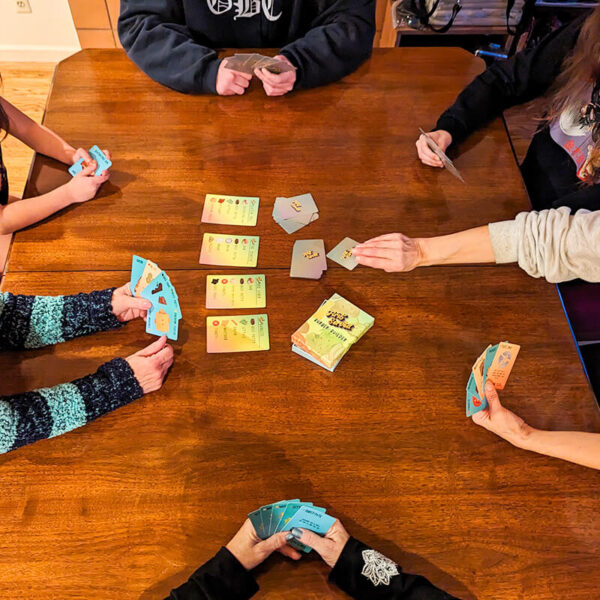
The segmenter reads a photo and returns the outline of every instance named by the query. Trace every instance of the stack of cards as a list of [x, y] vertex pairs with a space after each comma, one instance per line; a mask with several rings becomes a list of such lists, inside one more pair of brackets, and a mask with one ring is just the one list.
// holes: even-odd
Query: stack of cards
[[353, 248], [359, 243], [348, 237], [347, 236], [326, 255], [329, 259], [341, 265], [349, 270], [353, 270], [358, 264], [352, 253]]
[[[298, 499], [281, 501], [273, 504], [266, 505], [252, 512], [248, 516], [260, 538], [265, 539], [281, 531], [288, 531], [294, 528], [300, 528], [312, 531], [322, 536], [326, 534], [337, 519], [326, 514], [326, 509], [314, 506], [311, 502], [302, 502]], [[311, 548], [294, 539], [287, 543], [306, 553], [310, 552]]]
[[264, 68], [273, 73], [278, 74], [296, 70], [296, 68], [285, 61], [266, 56], [256, 53], [249, 54], [243, 53], [237, 53], [232, 57], [225, 58], [225, 68], [248, 74], [253, 74], [255, 69], [260, 68]]
[[202, 222], [206, 223], [247, 226], [256, 226], [257, 222], [259, 203], [259, 197], [254, 197], [232, 196], [224, 195], [206, 194], [202, 218]]
[[130, 287], [133, 295], [147, 299], [153, 304], [147, 313], [146, 326], [146, 332], [158, 336], [166, 335], [170, 340], [177, 340], [178, 334], [178, 325], [182, 315], [177, 294], [168, 276], [152, 261], [134, 255], [132, 261]]
[[290, 277], [299, 278], [320, 279], [323, 273], [327, 268], [325, 249], [323, 240], [318, 239], [314, 240], [298, 240], [294, 243], [293, 250], [290, 273]]
[[296, 353], [330, 371], [334, 371], [339, 362], [348, 351], [374, 324], [374, 318], [337, 294], [333, 294], [292, 336], [292, 350]]
[[227, 266], [256, 267], [260, 240], [258, 236], [239, 236], [228, 234], [204, 233], [199, 263], [203, 264]]
[[[97, 162], [97, 168], [95, 172], [95, 176], [99, 176], [104, 171], [111, 167], [112, 163], [100, 149], [96, 144], [89, 151], [91, 158]], [[89, 165], [81, 158], [70, 167], [68, 171], [72, 176], [76, 175]]]
[[317, 219], [319, 215], [317, 206], [311, 194], [307, 193], [289, 198], [281, 197], [276, 198], [272, 213], [273, 219], [289, 234], [293, 233]]
[[473, 365], [471, 374], [466, 389], [466, 413], [467, 417], [486, 409], [488, 405], [484, 392], [485, 381], [490, 380], [496, 388], [502, 390], [505, 386], [521, 346], [504, 341], [494, 346], [488, 346]]
[[252, 315], [214, 316], [206, 317], [207, 343], [207, 353], [225, 353], [270, 350], [269, 337], [268, 316], [264, 314], [250, 314]]

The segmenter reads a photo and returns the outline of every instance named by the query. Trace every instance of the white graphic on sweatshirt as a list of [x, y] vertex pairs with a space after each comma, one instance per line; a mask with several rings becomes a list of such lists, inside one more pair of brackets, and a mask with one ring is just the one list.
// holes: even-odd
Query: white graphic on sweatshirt
[[241, 18], [248, 18], [253, 17], [262, 13], [269, 21], [277, 21], [281, 16], [281, 11], [278, 15], [273, 14], [274, 4], [274, 0], [207, 0], [207, 4], [210, 11], [216, 15], [221, 15], [233, 9], [235, 10], [234, 20]]
[[364, 565], [361, 574], [371, 581], [374, 586], [383, 585], [389, 585], [392, 577], [399, 574], [396, 564], [391, 560], [375, 550], [370, 549], [362, 551], [362, 556], [364, 561]]

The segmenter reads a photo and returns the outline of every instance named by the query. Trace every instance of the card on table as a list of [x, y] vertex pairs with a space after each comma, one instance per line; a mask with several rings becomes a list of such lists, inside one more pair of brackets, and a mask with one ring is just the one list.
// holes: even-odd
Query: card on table
[[199, 262], [203, 264], [227, 266], [256, 267], [257, 263], [260, 237], [256, 236], [240, 236], [228, 234], [204, 233]]
[[238, 352], [261, 351], [270, 349], [268, 319], [267, 314], [253, 314], [245, 315], [210, 316], [206, 318], [207, 342], [207, 353], [225, 353]]
[[259, 197], [228, 196], [228, 195], [207, 194], [205, 200], [202, 216], [202, 222], [206, 223], [247, 226], [256, 226], [257, 222], [259, 203]]
[[273, 219], [289, 234], [293, 233], [304, 227], [317, 219], [319, 215], [317, 206], [311, 193], [307, 193], [289, 198], [281, 197], [276, 198], [272, 213]]
[[349, 270], [353, 270], [358, 264], [352, 253], [353, 248], [359, 243], [347, 237], [340, 242], [327, 254], [327, 258], [339, 264]]
[[211, 309], [246, 308], [266, 308], [266, 279], [264, 274], [258, 274], [226, 275], [206, 275], [206, 308]]
[[[97, 164], [97, 168], [94, 174], [97, 176], [112, 166], [112, 163], [100, 149], [96, 144], [88, 152], [93, 160], [95, 160]], [[84, 167], [87, 167], [87, 164], [82, 157], [67, 170], [73, 177], [83, 170]]]
[[290, 277], [299, 278], [320, 279], [323, 273], [327, 268], [325, 249], [323, 240], [317, 239], [315, 240], [298, 240], [294, 242], [291, 264]]

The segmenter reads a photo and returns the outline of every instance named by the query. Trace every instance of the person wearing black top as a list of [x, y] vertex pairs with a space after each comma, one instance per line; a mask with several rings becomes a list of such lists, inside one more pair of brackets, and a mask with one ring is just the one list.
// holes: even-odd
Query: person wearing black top
[[298, 70], [276, 75], [260, 68], [254, 72], [262, 81], [267, 95], [281, 95], [293, 89], [316, 87], [338, 80], [353, 71], [370, 56], [375, 29], [375, 0], [247, 0], [243, 1], [223, 0], [122, 0], [118, 28], [120, 40], [132, 61], [154, 80], [177, 91], [188, 93], [218, 93], [222, 95], [244, 94], [252, 76], [226, 69], [217, 54], [217, 48], [281, 48], [279, 58], [292, 64]]
[[[600, 36], [600, 12], [599, 6], [589, 17], [589, 12], [571, 23], [549, 34], [536, 47], [522, 51], [504, 62], [495, 62], [483, 73], [472, 81], [458, 97], [454, 104], [441, 115], [434, 130], [430, 134], [443, 149], [461, 142], [470, 134], [512, 106], [527, 102], [548, 92], [555, 95], [561, 92], [552, 84], [564, 84], [564, 78], [556, 81], [569, 64], [568, 58], [574, 56], [579, 61], [574, 68], [583, 64], [585, 45], [593, 44]], [[590, 165], [599, 160], [589, 152], [598, 150], [598, 124], [600, 120], [600, 95], [598, 82], [581, 68], [580, 78], [590, 79], [588, 90], [580, 97], [572, 98], [572, 105], [550, 120], [543, 121], [532, 141], [521, 168], [533, 208], [539, 210], [568, 206], [574, 211], [581, 208], [600, 210], [600, 188], [597, 168], [594, 177], [589, 177]], [[428, 148], [423, 135], [417, 142], [418, 155], [427, 166], [442, 167], [442, 162]], [[592, 65], [585, 65], [590, 72], [600, 72], [600, 56], [594, 56]], [[578, 45], [582, 29], [588, 18], [586, 38]], [[568, 94], [568, 86], [563, 86], [563, 93]]]
[[251, 522], [248, 518], [234, 538], [211, 559], [192, 574], [187, 582], [172, 591], [166, 600], [248, 600], [260, 589], [250, 571], [261, 563], [276, 550], [295, 560], [300, 559], [302, 555], [286, 543], [294, 538], [313, 548], [332, 569], [329, 576], [329, 581], [357, 600], [459, 600], [436, 587], [423, 577], [403, 573], [401, 568], [391, 560], [352, 537], [346, 531], [338, 519], [323, 537], [304, 529], [294, 529], [290, 532], [282, 531], [262, 541], [258, 537]]

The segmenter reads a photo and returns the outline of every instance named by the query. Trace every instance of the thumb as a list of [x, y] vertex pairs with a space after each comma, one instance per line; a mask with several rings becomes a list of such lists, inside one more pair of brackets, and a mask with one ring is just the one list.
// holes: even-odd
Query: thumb
[[129, 308], [144, 310], [147, 310], [152, 307], [152, 303], [148, 300], [143, 298], [133, 297], [127, 297], [127, 303]]
[[312, 548], [321, 555], [326, 552], [331, 541], [324, 538], [313, 532], [309, 530], [303, 529], [298, 529], [302, 534], [300, 538], [296, 538], [302, 543]]
[[136, 353], [139, 356], [147, 357], [155, 354], [161, 350], [165, 345], [168, 338], [164, 335], [158, 339], [154, 342]]
[[485, 395], [489, 405], [490, 412], [493, 412], [497, 410], [502, 407], [500, 401], [498, 393], [495, 387], [492, 382], [488, 380], [485, 385]]

